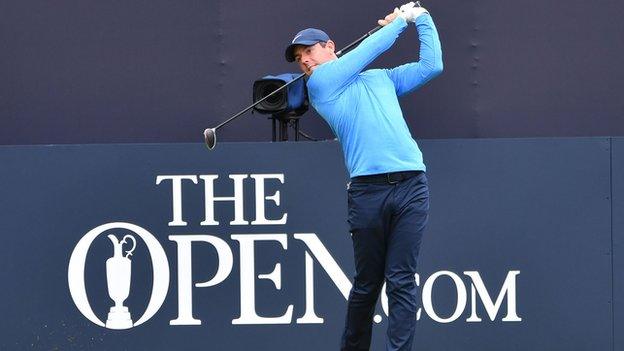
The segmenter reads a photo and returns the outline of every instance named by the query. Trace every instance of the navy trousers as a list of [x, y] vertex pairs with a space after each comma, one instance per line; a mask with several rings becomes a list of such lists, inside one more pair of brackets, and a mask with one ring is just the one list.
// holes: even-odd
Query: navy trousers
[[370, 346], [374, 311], [380, 293], [385, 280], [389, 306], [389, 314], [386, 344], [386, 350], [395, 350], [408, 351], [412, 349], [418, 305], [417, 296], [417, 287], [414, 279], [422, 236], [428, 219], [429, 203], [429, 193], [425, 172], [419, 172], [414, 176], [396, 183], [351, 183], [348, 192], [348, 220], [352, 237], [356, 269], [353, 286], [349, 296], [346, 320], [341, 346], [341, 351], [362, 350], [369, 350]]

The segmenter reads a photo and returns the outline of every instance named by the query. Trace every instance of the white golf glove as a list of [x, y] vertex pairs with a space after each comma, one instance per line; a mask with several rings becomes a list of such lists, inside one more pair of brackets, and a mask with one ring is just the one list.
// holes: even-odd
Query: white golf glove
[[[401, 13], [398, 15], [408, 22], [415, 22], [418, 17], [423, 14], [429, 12], [422, 7], [415, 7], [415, 2], [410, 2], [403, 5], [397, 10]], [[396, 8], [395, 11], [396, 13]]]
[[428, 12], [427, 10], [421, 7], [415, 7], [415, 2], [411, 2], [401, 6], [400, 8], [395, 8], [393, 12], [389, 14], [383, 19], [378, 20], [378, 25], [384, 26], [392, 22], [398, 17], [402, 18], [409, 22], [415, 22], [416, 18], [423, 14]]

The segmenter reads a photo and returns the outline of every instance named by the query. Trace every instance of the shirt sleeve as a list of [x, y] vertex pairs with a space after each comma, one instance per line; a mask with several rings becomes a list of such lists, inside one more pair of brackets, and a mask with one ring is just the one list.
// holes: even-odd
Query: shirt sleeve
[[394, 83], [397, 95], [400, 96], [410, 92], [422, 86], [442, 72], [443, 68], [441, 45], [435, 25], [430, 15], [424, 14], [417, 18], [416, 25], [420, 43], [420, 60], [417, 62], [408, 63], [395, 68], [386, 70], [387, 74]]
[[354, 49], [345, 54], [338, 59], [330, 62], [321, 70], [317, 70], [322, 77], [315, 77], [316, 72], [311, 75], [310, 83], [325, 81], [332, 84], [322, 84], [326, 88], [332, 85], [334, 92], [339, 91], [350, 83], [357, 75], [380, 55], [392, 46], [400, 34], [407, 26], [407, 22], [403, 19], [399, 17], [364, 40]]

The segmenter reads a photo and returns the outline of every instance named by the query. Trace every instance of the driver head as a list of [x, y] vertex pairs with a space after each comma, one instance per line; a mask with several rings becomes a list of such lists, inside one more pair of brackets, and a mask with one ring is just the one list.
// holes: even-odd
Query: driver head
[[204, 137], [206, 146], [211, 150], [215, 148], [216, 142], [216, 130], [213, 128], [206, 128], [204, 132]]

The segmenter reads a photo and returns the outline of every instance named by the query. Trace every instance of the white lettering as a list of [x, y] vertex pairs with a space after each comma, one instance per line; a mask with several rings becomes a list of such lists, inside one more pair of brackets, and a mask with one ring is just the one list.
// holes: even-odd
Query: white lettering
[[265, 210], [265, 200], [272, 200], [278, 207], [280, 204], [280, 190], [276, 191], [272, 196], [265, 196], [265, 190], [264, 183], [266, 179], [278, 179], [283, 185], [284, 181], [284, 174], [254, 174], [250, 176], [255, 180], [255, 185], [256, 219], [250, 223], [253, 225], [282, 225], [287, 223], [287, 214], [285, 213], [280, 220], [272, 220], [266, 219]]
[[[247, 234], [245, 235], [232, 235], [231, 238], [239, 242], [240, 248], [240, 282], [241, 312], [240, 317], [232, 320], [232, 324], [238, 325], [243, 324], [288, 324], [292, 322], [293, 305], [288, 306], [285, 314], [279, 317], [264, 317], [258, 316], [255, 306], [255, 269], [254, 246], [256, 241], [278, 241], [284, 249], [287, 249], [287, 234], [267, 234], [253, 235]], [[264, 275], [265, 279], [271, 279], [275, 284], [276, 288], [281, 288], [281, 273], [280, 266], [277, 264], [275, 269], [270, 275]]]
[[204, 181], [205, 203], [205, 220], [201, 222], [201, 226], [215, 225], [219, 225], [219, 222], [214, 219], [214, 201], [234, 201], [235, 216], [234, 220], [230, 222], [230, 225], [246, 225], [250, 223], [244, 219], [243, 206], [244, 197], [243, 188], [243, 180], [249, 176], [245, 174], [233, 174], [228, 177], [234, 180], [234, 196], [230, 197], [214, 197], [214, 180], [218, 178], [218, 175], [201, 175], [200, 178]]
[[[424, 285], [422, 293], [423, 305], [425, 312], [434, 320], [440, 323], [449, 323], [457, 320], [464, 310], [467, 302], [467, 294], [465, 286], [460, 277], [455, 273], [448, 271], [438, 271], [427, 279]], [[455, 312], [448, 318], [443, 318], [437, 315], [433, 307], [432, 298], [432, 293], [433, 285], [438, 277], [443, 276], [444, 275], [450, 277], [453, 281], [456, 287], [457, 295], [457, 302]]]
[[164, 180], [171, 180], [172, 184], [173, 220], [167, 224], [170, 226], [186, 226], [187, 222], [183, 221], [182, 216], [182, 193], [181, 189], [183, 180], [190, 180], [197, 185], [197, 177], [193, 175], [180, 175], [176, 176], [172, 175], [170, 176], [157, 176], [156, 181], [156, 185], [158, 185]]
[[[350, 281], [325, 247], [315, 233], [301, 233], [299, 234], [294, 234], [294, 238], [303, 241], [320, 264], [323, 269], [327, 272], [330, 278], [342, 294], [345, 299], [348, 299], [352, 285]], [[306, 289], [309, 289], [308, 285], [306, 283]]]
[[227, 243], [218, 237], [207, 235], [170, 235], [169, 240], [176, 242], [178, 247], [178, 317], [170, 321], [170, 325], [201, 325], [201, 320], [193, 318], [192, 309], [192, 242], [203, 242], [211, 244], [217, 251], [217, 259], [219, 263], [217, 271], [211, 280], [201, 283], [196, 283], [195, 287], [208, 287], [216, 285], [224, 281], [229, 275], [233, 266], [233, 255], [230, 248]]
[[315, 312], [314, 303], [314, 263], [312, 257], [306, 250], [305, 255], [305, 282], [306, 292], [305, 290], [306, 309], [304, 315], [296, 320], [296, 324], [322, 324], [324, 321], [324, 319], [317, 316]]
[[472, 293], [472, 306], [471, 315], [467, 320], [467, 322], [479, 322], [482, 320], [477, 316], [476, 309], [476, 295], [479, 295], [491, 321], [494, 321], [504, 298], [507, 296], [507, 315], [501, 320], [507, 322], [518, 322], [522, 320], [517, 314], [516, 309], [516, 277], [521, 271], [510, 271], [507, 276], [500, 291], [495, 303], [492, 300], [480, 276], [479, 272], [475, 271], [467, 271], [463, 273], [472, 279], [471, 289]]

